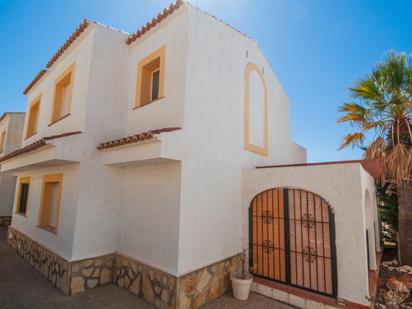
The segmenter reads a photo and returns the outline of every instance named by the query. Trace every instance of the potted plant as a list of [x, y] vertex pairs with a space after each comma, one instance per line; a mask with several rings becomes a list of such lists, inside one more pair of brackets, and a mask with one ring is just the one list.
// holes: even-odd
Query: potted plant
[[252, 275], [248, 271], [248, 249], [244, 249], [241, 255], [241, 270], [237, 272], [231, 274], [231, 278], [233, 293], [235, 298], [239, 300], [247, 300], [250, 292], [251, 286], [253, 279]]

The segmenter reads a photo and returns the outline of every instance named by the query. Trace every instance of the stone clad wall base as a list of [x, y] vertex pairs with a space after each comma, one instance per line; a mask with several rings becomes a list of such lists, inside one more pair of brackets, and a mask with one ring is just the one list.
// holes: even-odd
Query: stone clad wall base
[[42, 275], [65, 295], [69, 295], [70, 291], [69, 286], [70, 270], [71, 266], [69, 262], [60, 257], [10, 226], [9, 229], [7, 239], [7, 243], [35, 269], [42, 274]]
[[115, 254], [108, 254], [110, 255], [101, 256], [83, 260], [71, 262], [70, 290], [70, 294], [75, 294], [81, 292], [106, 284], [113, 282], [113, 271], [115, 256]]
[[129, 257], [117, 253], [114, 266], [114, 275], [113, 282], [120, 287], [125, 289], [136, 296], [140, 296], [153, 305], [158, 308], [176, 308], [177, 278], [174, 276], [139, 262]]
[[240, 255], [237, 255], [182, 276], [178, 277], [164, 272], [116, 252], [112, 254], [71, 262], [67, 261], [17, 230], [10, 226], [7, 239], [8, 244], [33, 267], [65, 295], [73, 295], [109, 283], [113, 283], [133, 294], [141, 297], [158, 308], [194, 309], [213, 300], [225, 293], [230, 287], [230, 273], [238, 270], [240, 263]]
[[240, 255], [239, 254], [190, 273], [178, 278], [178, 289], [177, 308], [182, 309], [190, 309], [197, 308], [217, 298], [225, 293], [226, 291], [231, 289], [230, 274], [232, 272], [238, 271], [241, 264]]
[[0, 226], [3, 227], [8, 227], [11, 223], [11, 216], [0, 216]]

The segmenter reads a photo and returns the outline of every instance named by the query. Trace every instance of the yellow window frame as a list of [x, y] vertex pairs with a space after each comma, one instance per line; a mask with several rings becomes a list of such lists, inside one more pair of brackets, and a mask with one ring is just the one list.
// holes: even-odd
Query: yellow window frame
[[[73, 89], [73, 85], [75, 64], [73, 63], [56, 79], [54, 87], [53, 101], [51, 117], [49, 126], [50, 126], [59, 121], [69, 116], [71, 112], [72, 97]], [[68, 98], [67, 97], [68, 103], [68, 108], [69, 112], [63, 115], [62, 116], [61, 112], [63, 101], [63, 88], [68, 84], [69, 86], [69, 90], [67, 94]]]
[[[60, 219], [61, 194], [62, 190], [63, 174], [52, 174], [43, 176], [42, 183], [42, 188], [40, 204], [38, 223], [38, 227], [39, 227], [53, 233], [57, 234]], [[56, 217], [56, 224], [51, 226], [49, 221], [51, 209], [51, 193], [49, 192], [47, 186], [51, 183], [59, 183], [57, 194]]]
[[[164, 89], [165, 67], [165, 45], [151, 54], [144, 58], [139, 61], [137, 67], [137, 75], [135, 103], [135, 108], [147, 105], [156, 101], [164, 97]], [[154, 72], [156, 71], [159, 70], [159, 85], [158, 98], [154, 100], [151, 99], [152, 80], [151, 80], [153, 71]], [[150, 68], [150, 65], [156, 61], [159, 59], [159, 64], [153, 68]], [[148, 83], [147, 79], [150, 75], [150, 84], [146, 84]]]
[[[36, 134], [37, 134], [39, 122], [38, 123], [39, 118], [41, 102], [41, 95], [40, 93], [29, 105], [28, 112], [27, 129], [26, 127], [25, 139], [27, 139]], [[36, 119], [32, 118], [34, 117], [33, 113], [34, 109], [37, 109], [37, 112]]]
[[[28, 177], [19, 177], [18, 184], [18, 193], [16, 202], [15, 213], [23, 216], [27, 216], [27, 212], [29, 207], [29, 195], [30, 189], [31, 177], [27, 176]], [[22, 190], [22, 184], [28, 184], [29, 186], [28, 196], [27, 198], [25, 211], [24, 213], [20, 211], [21, 196]]]
[[7, 134], [7, 130], [3, 130], [0, 134], [0, 153], [4, 153], [5, 152], [6, 144]]

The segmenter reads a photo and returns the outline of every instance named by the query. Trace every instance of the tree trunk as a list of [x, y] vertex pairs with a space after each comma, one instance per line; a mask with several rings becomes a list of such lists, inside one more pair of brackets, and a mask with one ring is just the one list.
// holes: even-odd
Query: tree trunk
[[398, 210], [399, 221], [398, 236], [398, 244], [399, 260], [402, 265], [412, 265], [412, 185], [410, 184], [398, 186]]

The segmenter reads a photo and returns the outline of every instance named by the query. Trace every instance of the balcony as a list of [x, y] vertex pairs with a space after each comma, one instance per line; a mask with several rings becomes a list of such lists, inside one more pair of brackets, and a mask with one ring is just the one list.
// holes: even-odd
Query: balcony
[[15, 172], [28, 170], [34, 168], [58, 165], [76, 163], [80, 162], [81, 156], [80, 152], [75, 150], [78, 148], [74, 146], [77, 140], [74, 136], [82, 132], [76, 131], [78, 132], [70, 132], [58, 135], [44, 137], [24, 147], [10, 153], [0, 158], [1, 170], [2, 172], [9, 171]]
[[146, 164], [173, 161], [179, 161], [179, 159], [175, 152], [172, 150], [177, 148], [168, 146], [174, 144], [171, 140], [177, 135], [177, 131], [181, 128], [164, 128], [145, 132], [99, 144], [97, 148], [101, 153], [101, 157], [103, 165], [117, 165], [121, 166]]

